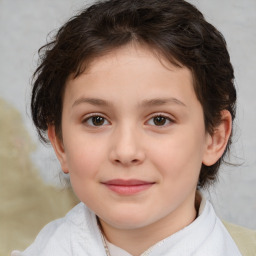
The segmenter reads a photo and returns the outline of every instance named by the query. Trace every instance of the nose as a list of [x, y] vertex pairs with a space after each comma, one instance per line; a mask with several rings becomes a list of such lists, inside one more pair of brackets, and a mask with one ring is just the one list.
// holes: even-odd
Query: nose
[[134, 128], [130, 127], [121, 127], [118, 129], [116, 129], [112, 137], [110, 155], [109, 153], [110, 160], [112, 163], [125, 166], [127, 167], [129, 166], [138, 165], [144, 162], [145, 158], [145, 152], [142, 146], [142, 138], [138, 131]]

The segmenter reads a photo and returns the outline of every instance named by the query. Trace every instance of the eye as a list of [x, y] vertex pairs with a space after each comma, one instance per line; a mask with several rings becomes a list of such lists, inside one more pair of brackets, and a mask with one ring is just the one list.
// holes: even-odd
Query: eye
[[157, 126], [164, 126], [168, 125], [174, 121], [170, 118], [163, 115], [156, 115], [154, 116], [150, 119], [149, 120], [147, 123], [150, 125]]
[[88, 117], [83, 120], [83, 123], [87, 123], [85, 124], [89, 126], [95, 126], [93, 127], [108, 125], [109, 123], [106, 118], [103, 117], [99, 115], [95, 115]]

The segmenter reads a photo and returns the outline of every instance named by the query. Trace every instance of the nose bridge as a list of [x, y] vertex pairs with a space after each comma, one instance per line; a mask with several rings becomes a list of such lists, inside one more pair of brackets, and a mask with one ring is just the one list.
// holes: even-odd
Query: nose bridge
[[137, 126], [128, 122], [123, 122], [122, 124], [118, 125], [115, 129], [112, 144], [111, 156], [111, 160], [115, 162], [116, 163], [120, 163], [125, 165], [136, 164], [140, 163], [144, 160], [145, 154], [143, 151], [141, 136], [141, 135]]

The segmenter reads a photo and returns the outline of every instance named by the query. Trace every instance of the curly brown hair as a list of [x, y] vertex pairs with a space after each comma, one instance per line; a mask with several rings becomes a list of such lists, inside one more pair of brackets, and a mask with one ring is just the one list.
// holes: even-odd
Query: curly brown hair
[[[150, 48], [177, 66], [185, 66], [191, 70], [194, 80], [193, 84], [196, 95], [203, 108], [206, 131], [212, 134], [215, 128], [221, 121], [221, 111], [227, 109], [231, 114], [233, 120], [235, 116], [236, 98], [236, 91], [234, 85], [234, 73], [224, 37], [216, 28], [205, 20], [202, 14], [197, 8], [183, 0], [110, 0], [97, 2], [72, 18], [58, 30], [53, 40], [39, 50], [40, 63], [34, 74], [31, 104], [32, 118], [42, 141], [49, 142], [46, 133], [49, 125], [54, 125], [58, 136], [62, 138], [61, 129], [62, 101], [67, 79], [70, 75], [79, 76], [88, 66], [92, 60], [122, 46], [135, 42]], [[225, 154], [230, 149], [231, 141], [230, 137], [224, 154], [213, 166], [202, 165], [198, 184], [203, 187], [215, 181], [221, 163]]]

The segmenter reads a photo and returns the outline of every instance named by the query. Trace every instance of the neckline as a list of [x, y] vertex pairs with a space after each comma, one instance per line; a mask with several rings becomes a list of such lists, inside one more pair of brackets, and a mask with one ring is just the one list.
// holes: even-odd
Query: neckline
[[[206, 204], [206, 199], [200, 191], [197, 191], [196, 194], [195, 202], [195, 206], [197, 210], [197, 214], [195, 220], [186, 227], [168, 237], [167, 237], [148, 248], [146, 251], [141, 254], [141, 256], [147, 255], [155, 248], [163, 245], [167, 239], [178, 233], [184, 229], [188, 227], [197, 220], [199, 216], [201, 216], [205, 208]], [[97, 221], [98, 225], [102, 238], [104, 246], [106, 253], [107, 256], [132, 256], [132, 255], [123, 249], [115, 245], [108, 241], [104, 234], [98, 217], [97, 216]]]

